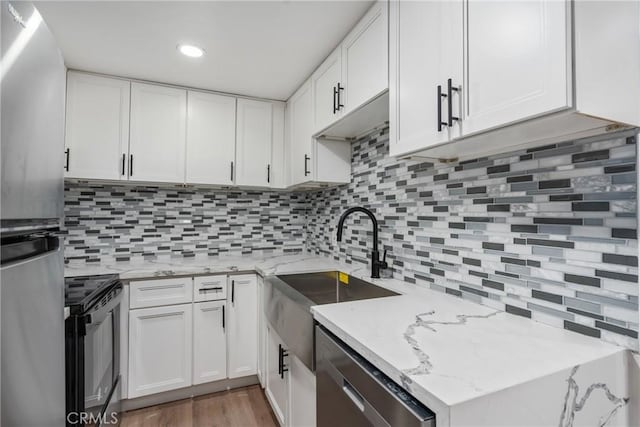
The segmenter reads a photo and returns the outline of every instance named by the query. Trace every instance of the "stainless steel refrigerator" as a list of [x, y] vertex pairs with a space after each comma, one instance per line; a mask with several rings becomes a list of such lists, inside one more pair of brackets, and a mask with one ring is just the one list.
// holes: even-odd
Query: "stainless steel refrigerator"
[[1, 4], [1, 61], [0, 65], [1, 91], [1, 170], [0, 229], [1, 239], [0, 293], [0, 401], [0, 417], [2, 426], [63, 426], [65, 422], [65, 401], [63, 285], [63, 254], [58, 234], [63, 214], [63, 185], [65, 70], [63, 59], [54, 39], [31, 2], [9, 2], [2, 0]]

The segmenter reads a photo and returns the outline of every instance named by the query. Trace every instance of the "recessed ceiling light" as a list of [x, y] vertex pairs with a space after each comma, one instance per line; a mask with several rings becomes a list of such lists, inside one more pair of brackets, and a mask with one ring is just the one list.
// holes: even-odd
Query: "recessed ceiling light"
[[181, 44], [177, 46], [177, 48], [183, 55], [194, 58], [198, 58], [203, 56], [204, 55], [204, 51], [203, 49], [193, 45], [183, 44]]

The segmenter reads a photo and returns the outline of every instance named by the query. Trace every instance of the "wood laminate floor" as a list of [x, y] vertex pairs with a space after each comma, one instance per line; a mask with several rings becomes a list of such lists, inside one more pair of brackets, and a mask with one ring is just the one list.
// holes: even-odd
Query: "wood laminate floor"
[[277, 427], [277, 422], [259, 384], [227, 391], [211, 394], [131, 411], [124, 413], [121, 420], [121, 427]]

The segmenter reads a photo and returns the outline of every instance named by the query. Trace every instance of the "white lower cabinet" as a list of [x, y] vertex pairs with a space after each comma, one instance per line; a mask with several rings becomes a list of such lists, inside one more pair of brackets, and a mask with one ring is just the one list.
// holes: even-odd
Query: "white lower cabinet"
[[316, 424], [316, 381], [315, 374], [306, 367], [299, 359], [292, 355], [287, 358], [287, 366], [289, 370], [289, 391], [290, 395], [289, 402], [289, 425], [295, 427], [314, 427]]
[[227, 377], [227, 356], [225, 307], [226, 301], [215, 301], [195, 303], [193, 310], [193, 385], [224, 379]]
[[258, 355], [257, 374], [262, 388], [266, 388], [266, 357], [267, 333], [267, 323], [265, 314], [265, 301], [266, 303], [265, 293], [264, 278], [261, 276], [257, 276], [258, 292]]
[[266, 381], [265, 394], [281, 426], [302, 427], [314, 427], [316, 423], [316, 385], [315, 374], [311, 371], [294, 355], [290, 354], [284, 342], [270, 325], [266, 325], [266, 343], [265, 347], [266, 365]]
[[266, 386], [265, 393], [271, 405], [275, 415], [281, 426], [289, 425], [288, 419], [289, 393], [289, 373], [281, 371], [283, 363], [287, 359], [283, 360], [282, 352], [284, 347], [284, 343], [274, 330], [267, 325], [266, 362]]
[[128, 331], [122, 342], [122, 355], [124, 398], [131, 399], [220, 380], [257, 375], [278, 420], [281, 426], [305, 427], [316, 426], [316, 396], [315, 375], [298, 359], [287, 351], [286, 344], [270, 326], [265, 315], [264, 279], [254, 274], [218, 275], [132, 281], [123, 293], [128, 304], [121, 320], [122, 331]]
[[129, 358], [128, 397], [133, 398], [189, 386], [192, 382], [192, 303], [184, 304], [131, 310], [129, 314]]
[[255, 274], [231, 275], [219, 274], [215, 275], [132, 281], [126, 289], [127, 319], [121, 319], [122, 330], [126, 331], [123, 346], [123, 382], [126, 388], [124, 395], [131, 399], [181, 388], [233, 378], [252, 376], [258, 374], [258, 360], [263, 354], [258, 347], [258, 304], [259, 296], [258, 279]]
[[229, 334], [228, 339], [228, 378], [234, 378], [257, 374], [258, 350], [258, 297], [257, 278], [255, 274], [229, 276], [228, 307]]

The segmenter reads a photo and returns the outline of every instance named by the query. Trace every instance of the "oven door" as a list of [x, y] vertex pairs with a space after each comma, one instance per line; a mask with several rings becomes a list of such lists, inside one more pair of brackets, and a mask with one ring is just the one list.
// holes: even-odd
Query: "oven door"
[[120, 305], [122, 285], [118, 284], [100, 300], [88, 314], [84, 344], [84, 412], [97, 416], [104, 414], [108, 407], [113, 408], [113, 398], [119, 400], [119, 393], [114, 393], [118, 385], [120, 372], [119, 367]]

